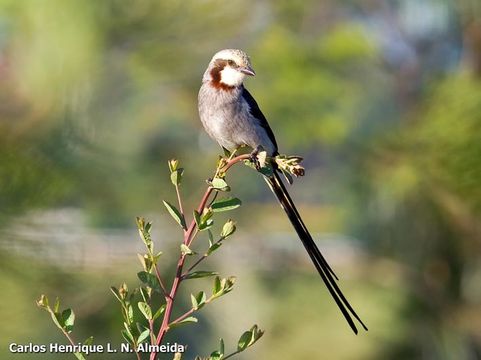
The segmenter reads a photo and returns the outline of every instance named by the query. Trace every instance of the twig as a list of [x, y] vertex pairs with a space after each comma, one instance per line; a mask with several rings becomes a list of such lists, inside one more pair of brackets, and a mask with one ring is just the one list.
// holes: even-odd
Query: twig
[[[182, 282], [182, 272], [186, 257], [186, 254], [181, 254], [177, 264], [176, 273], [170, 292], [166, 298], [166, 305], [164, 317], [155, 341], [155, 345], [160, 345], [165, 335], [169, 329], [170, 318], [173, 310], [174, 300], [181, 282]], [[245, 154], [234, 157], [235, 152], [233, 152], [224, 166], [216, 169], [215, 178], [220, 172], [225, 173], [235, 164], [244, 160], [250, 159], [250, 154]], [[189, 247], [194, 240], [197, 233], [196, 231], [196, 223], [194, 218], [191, 222], [187, 230], [184, 231], [184, 236], [183, 243]], [[214, 189], [212, 186], [208, 186], [197, 209], [197, 213], [201, 214], [206, 206], [208, 200]], [[150, 360], [155, 360], [158, 352], [155, 350], [150, 353]]]
[[[175, 188], [177, 196], [178, 203], [180, 212], [185, 219], [185, 213], [184, 215], [183, 207], [181, 199], [179, 185], [177, 184], [176, 183]], [[184, 228], [184, 232], [186, 231]]]
[[235, 355], [241, 352], [241, 351], [238, 350], [234, 352], [224, 357], [223, 356], [223, 360], [227, 359], [234, 356]]
[[154, 345], [156, 339], [154, 333], [154, 320], [152, 319], [150, 319], [148, 320], [149, 324], [150, 334], [151, 344]]
[[135, 349], [134, 351], [138, 360], [142, 360], [141, 359], [139, 352]]
[[[207, 253], [205, 253], [191, 266], [190, 266], [186, 273], [188, 274], [189, 273], [200, 263], [209, 256]], [[224, 239], [225, 241], [225, 237], [221, 237], [221, 238], [212, 244], [213, 245], [220, 244]]]
[[179, 322], [186, 318], [194, 312], [195, 310], [196, 309], [192, 308], [191, 309], [170, 323], [171, 325]]
[[163, 281], [162, 280], [161, 276], [156, 264], [155, 263], [154, 267], [157, 279], [158, 279], [160, 285], [164, 295], [164, 297], [168, 298], [170, 296], [166, 289], [166, 288]]
[[191, 272], [198, 264], [206, 258], [209, 256], [206, 254], [202, 255], [192, 266], [190, 266], [186, 273], [187, 274]]

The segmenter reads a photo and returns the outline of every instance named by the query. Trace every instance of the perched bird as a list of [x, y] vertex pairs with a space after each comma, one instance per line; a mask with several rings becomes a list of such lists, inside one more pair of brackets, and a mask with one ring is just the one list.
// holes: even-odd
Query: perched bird
[[[216, 53], [210, 62], [203, 76], [202, 83], [198, 97], [198, 108], [201, 121], [207, 133], [225, 149], [232, 151], [246, 145], [253, 149], [254, 156], [261, 149], [265, 151], [270, 158], [278, 155], [278, 146], [273, 132], [255, 100], [243, 85], [245, 77], [255, 75], [249, 58], [245, 52], [235, 49], [225, 49]], [[357, 334], [358, 330], [352, 318], [356, 318], [366, 331], [367, 328], [348, 302], [337, 284], [337, 277], [317, 247], [302, 219], [281, 179], [275, 162], [271, 163], [275, 170], [272, 176], [265, 176], [266, 181], [277, 198], [292, 224], [331, 295], [352, 329]]]

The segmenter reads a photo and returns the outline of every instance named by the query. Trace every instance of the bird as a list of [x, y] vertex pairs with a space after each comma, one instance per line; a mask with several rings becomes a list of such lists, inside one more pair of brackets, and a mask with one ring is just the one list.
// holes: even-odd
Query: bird
[[[261, 151], [265, 151], [270, 160], [279, 154], [277, 142], [272, 130], [254, 98], [244, 86], [245, 79], [256, 75], [249, 57], [244, 51], [237, 49], [224, 49], [214, 54], [203, 75], [202, 82], [198, 95], [198, 109], [200, 119], [207, 134], [223, 148], [229, 151], [233, 151], [246, 146], [252, 149], [252, 159]], [[271, 164], [274, 171], [270, 174], [264, 175], [264, 178], [286, 214], [328, 290], [354, 333], [358, 334], [358, 330], [353, 318], [367, 331], [367, 328], [348, 301], [337, 284], [338, 278], [316, 245], [301, 217], [280, 176], [280, 171], [272, 159]]]

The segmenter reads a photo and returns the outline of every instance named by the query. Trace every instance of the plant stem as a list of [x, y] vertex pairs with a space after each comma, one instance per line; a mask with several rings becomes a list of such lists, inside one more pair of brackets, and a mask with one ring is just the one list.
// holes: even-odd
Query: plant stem
[[166, 288], [163, 281], [162, 280], [161, 276], [156, 264], [155, 263], [154, 267], [156, 275], [157, 278], [159, 282], [165, 298], [167, 299], [170, 296], [166, 289]]
[[[173, 310], [174, 300], [181, 282], [182, 282], [182, 272], [186, 257], [184, 254], [181, 254], [178, 261], [177, 265], [175, 278], [174, 278], [170, 292], [166, 298], [166, 307], [164, 317], [162, 323], [155, 341], [155, 345], [160, 345], [165, 335], [169, 329], [170, 318]], [[215, 175], [216, 177], [220, 172], [225, 173], [235, 164], [244, 160], [250, 159], [250, 155], [246, 154], [233, 157], [234, 152], [229, 158], [227, 163], [221, 168], [217, 168]], [[196, 233], [196, 223], [194, 218], [191, 222], [187, 230], [184, 230], [184, 236], [183, 243], [189, 247], [195, 238]], [[214, 189], [212, 186], [208, 186], [197, 209], [197, 213], [201, 214], [206, 206], [208, 200]], [[150, 355], [150, 360], [155, 360], [158, 351], [153, 350]], [[180, 193], [178, 193], [180, 211], [183, 213], [180, 200]]]
[[139, 352], [136, 350], [134, 351], [138, 360], [142, 360], [141, 359]]
[[75, 343], [68, 333], [67, 331], [62, 328], [63, 329], [61, 329], [64, 334], [70, 343], [71, 345], [75, 346]]
[[178, 317], [178, 318], [171, 322], [171, 324], [174, 324], [181, 321], [186, 318], [190, 315], [196, 310], [192, 308], [193, 309], [191, 309], [182, 315]]
[[[67, 331], [63, 328], [61, 328], [61, 330], [70, 343], [71, 345], [75, 347], [76, 344]], [[81, 352], [75, 352], [75, 354], [79, 353], [81, 357], [85, 359], [85, 358]], [[53, 311], [52, 310], [48, 310], [51, 311], [53, 314]]]
[[[183, 207], [181, 199], [179, 185], [175, 185], [175, 188], [177, 196], [178, 203], [180, 212], [185, 219], [185, 213], [184, 215]], [[184, 228], [184, 232], [186, 231]]]
[[[205, 253], [191, 266], [189, 268], [186, 273], [187, 274], [192, 271], [195, 267], [209, 256], [207, 253]], [[221, 243], [224, 239], [225, 241], [225, 237], [222, 237], [217, 241], [212, 244], [214, 245]]]
[[223, 356], [223, 360], [227, 359], [234, 356], [235, 355], [241, 352], [241, 351], [238, 350], [234, 352], [224, 357]]
[[206, 254], [202, 255], [192, 266], [190, 266], [186, 273], [187, 274], [191, 272], [198, 264], [206, 258], [209, 256]]
[[154, 321], [153, 319], [149, 319], [148, 322], [149, 322], [150, 336], [151, 340], [151, 344], [153, 345], [155, 344], [155, 340], [154, 329]]

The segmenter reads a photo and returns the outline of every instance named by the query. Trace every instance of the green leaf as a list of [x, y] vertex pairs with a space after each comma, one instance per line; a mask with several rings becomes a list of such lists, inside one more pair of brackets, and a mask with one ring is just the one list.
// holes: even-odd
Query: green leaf
[[264, 333], [264, 331], [260, 330], [257, 325], [254, 325], [250, 330], [243, 333], [240, 338], [238, 342], [238, 351], [243, 351], [248, 347], [252, 345], [262, 337]]
[[249, 160], [244, 160], [244, 164], [247, 166], [248, 166], [264, 175], [268, 177], [272, 176], [274, 172], [274, 170], [270, 162], [268, 161], [265, 162], [264, 166], [263, 166], [258, 170], [253, 162]]
[[138, 307], [141, 312], [147, 320], [151, 320], [152, 318], [152, 312], [151, 308], [148, 303], [142, 302], [138, 302]]
[[216, 201], [211, 205], [212, 211], [217, 212], [227, 211], [232, 210], [238, 208], [241, 204], [241, 200], [237, 198], [228, 198], [224, 199], [221, 199]]
[[235, 222], [230, 219], [224, 224], [221, 234], [222, 239], [223, 238], [226, 238], [234, 233], [236, 230]]
[[239, 351], [243, 351], [248, 347], [252, 337], [252, 333], [251, 331], [247, 331], [243, 333], [239, 339], [238, 342], [237, 350]]
[[146, 288], [145, 290], [143, 287], [139, 287], [139, 291], [142, 297], [143, 301], [147, 303], [147, 299], [149, 296], [149, 295]]
[[111, 289], [111, 291], [121, 304], [122, 302], [123, 304], [123, 300], [120, 295], [119, 290], [115, 287], [113, 286], [109, 289]]
[[83, 343], [85, 345], [91, 345], [93, 344], [93, 340], [94, 338], [95, 337], [91, 336], [90, 337], [86, 339]]
[[86, 360], [86, 359], [83, 355], [83, 354], [78, 352], [74, 352], [74, 356], [79, 360]]
[[213, 214], [212, 210], [208, 208], [204, 208], [204, 210], [201, 217], [201, 222], [205, 223], [210, 219], [212, 218]]
[[167, 209], [170, 214], [174, 219], [182, 228], [182, 229], [186, 230], [186, 226], [184, 217], [177, 208], [168, 202], [167, 201], [163, 201], [164, 205]]
[[146, 232], [150, 233], [150, 232], [152, 226], [152, 222], [148, 222], [144, 225], [146, 226], [144, 227]]
[[127, 311], [128, 321], [129, 323], [133, 323], [134, 319], [133, 308], [130, 304], [129, 302], [126, 306], [127, 307]]
[[198, 228], [200, 229], [201, 223], [201, 218], [199, 212], [196, 210], [194, 210], [193, 213], [195, 222]]
[[192, 294], [191, 293], [191, 298], [192, 308], [196, 310], [198, 309], [198, 305], [196, 297]]
[[225, 351], [224, 346], [224, 341], [221, 337], [220, 339], [220, 343], [219, 350], [214, 350], [216, 351], [212, 352], [208, 360], [221, 360], [224, 356]]
[[164, 303], [156, 312], [153, 316], [153, 320], [156, 320], [165, 310], [166, 305]]
[[212, 210], [208, 209], [201, 216], [195, 209], [193, 213], [194, 215], [194, 219], [199, 230], [201, 231], [205, 230], [209, 228], [213, 225], [213, 220], [211, 219], [213, 214]]
[[248, 345], [251, 345], [261, 338], [264, 334], [264, 331], [259, 329], [257, 325], [254, 325], [251, 329], [251, 330], [253, 333], [253, 338], [250, 344]]
[[184, 170], [183, 168], [180, 168], [173, 171], [170, 176], [172, 184], [175, 186], [176, 186], [180, 185], [182, 178], [182, 177]]
[[224, 294], [228, 293], [228, 292], [232, 291], [234, 285], [236, 280], [236, 278], [235, 276], [231, 276], [227, 278], [223, 284], [223, 288]]
[[194, 310], [198, 310], [198, 309], [202, 308], [206, 301], [207, 300], [206, 295], [204, 291], [200, 291], [195, 297], [192, 293], [191, 296], [191, 298], [192, 306]]
[[49, 302], [47, 297], [43, 294], [42, 294], [39, 300], [36, 301], [37, 306], [38, 306], [42, 308], [47, 309], [49, 305]]
[[214, 242], [214, 238], [212, 233], [209, 229], [208, 231], [209, 247], [211, 247], [212, 246]]
[[215, 280], [214, 278], [213, 293], [212, 291], [213, 295], [219, 294], [222, 289], [221, 280], [219, 276], [216, 276]]
[[125, 340], [129, 343], [133, 345], [134, 344], [134, 340], [132, 335], [130, 331], [130, 330], [123, 329], [122, 331], [121, 329], [121, 333]]
[[137, 217], [136, 220], [137, 225], [140, 237], [146, 246], [149, 251], [151, 252], [153, 248], [153, 243], [151, 238], [150, 231], [152, 226], [152, 222], [145, 222], [145, 219], [141, 217]]
[[221, 355], [224, 355], [225, 351], [224, 341], [223, 338], [220, 338], [220, 344], [219, 351]]
[[150, 331], [151, 330], [147, 329], [140, 333], [140, 334], [137, 340], [138, 345], [139, 344], [146, 341], [149, 337], [150, 333]]
[[161, 293], [161, 289], [160, 284], [156, 276], [152, 274], [145, 271], [140, 271], [142, 272], [137, 273], [137, 275], [140, 281], [141, 281], [149, 287]]
[[214, 281], [213, 292], [213, 296], [215, 297], [219, 297], [224, 295], [232, 290], [236, 279], [236, 278], [232, 276], [228, 278], [221, 279], [217, 276]]
[[199, 230], [203, 231], [209, 229], [213, 226], [214, 222], [213, 219], [207, 219], [206, 221], [202, 223], [202, 227]]
[[184, 255], [192, 255], [196, 254], [195, 252], [190, 249], [187, 245], [183, 244], [180, 245], [181, 253]]
[[143, 269], [147, 271], [148, 270], [146, 262], [146, 258], [143, 256], [145, 255], [137, 254], [139, 260], [141, 264]]
[[54, 323], [58, 328], [63, 329], [65, 329], [64, 328], [63, 320], [60, 313], [54, 313], [54, 312], [50, 310], [51, 317]]
[[208, 271], [194, 271], [196, 272], [189, 273], [184, 276], [184, 279], [192, 279], [208, 277], [218, 275], [218, 272]]
[[221, 360], [222, 358], [222, 356], [220, 352], [218, 351], [220, 350], [215, 350], [215, 351], [211, 353], [208, 359], [209, 360]]
[[56, 313], [59, 312], [60, 301], [58, 297], [56, 297], [56, 301], [55, 302], [53, 311]]
[[212, 187], [217, 190], [224, 191], [230, 191], [230, 188], [227, 183], [223, 179], [219, 178], [214, 178], [211, 183]]
[[75, 315], [72, 309], [66, 309], [61, 313], [62, 322], [64, 329], [69, 333], [73, 330], [75, 319]]
[[213, 253], [215, 251], [220, 247], [221, 247], [222, 243], [223, 242], [218, 242], [213, 244], [212, 244], [207, 251], [206, 254], [209, 255]]
[[192, 323], [197, 323], [198, 321], [198, 319], [194, 317], [190, 316], [192, 317], [188, 317], [176, 323], [170, 324], [169, 323], [169, 328], [172, 328], [187, 324]]
[[199, 228], [200, 231], [206, 230], [213, 226], [214, 220], [213, 222], [212, 215], [213, 217], [213, 212], [209, 207], [208, 209], [204, 209], [204, 212], [201, 217], [201, 225]]

